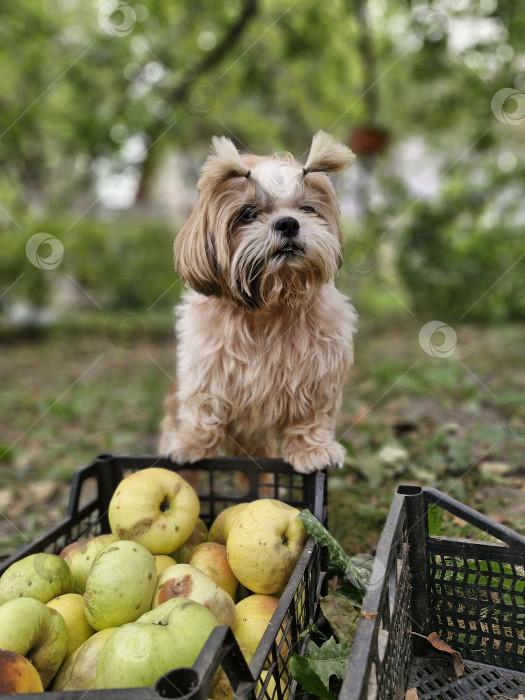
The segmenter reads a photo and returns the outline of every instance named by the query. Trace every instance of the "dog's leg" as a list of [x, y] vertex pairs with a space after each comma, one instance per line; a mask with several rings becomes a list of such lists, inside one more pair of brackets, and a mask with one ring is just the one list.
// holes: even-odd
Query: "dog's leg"
[[174, 385], [170, 391], [164, 403], [166, 414], [161, 425], [162, 432], [159, 447], [160, 453], [168, 457], [179, 464], [191, 463], [217, 455], [224, 436], [223, 422], [225, 417], [223, 404], [214, 399], [206, 394], [195, 394], [187, 402], [181, 401]]
[[327, 413], [321, 413], [307, 421], [283, 429], [283, 440], [281, 450], [284, 459], [293, 466], [295, 470], [301, 473], [311, 473], [329, 467], [343, 467], [345, 451], [342, 445], [337, 442], [334, 437], [334, 428], [335, 420], [334, 415]]

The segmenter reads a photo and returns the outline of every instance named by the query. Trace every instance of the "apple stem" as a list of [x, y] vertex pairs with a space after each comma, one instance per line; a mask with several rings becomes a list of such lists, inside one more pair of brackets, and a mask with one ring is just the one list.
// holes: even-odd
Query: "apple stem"
[[170, 504], [169, 500], [166, 495], [163, 500], [160, 504], [160, 509], [163, 513], [169, 510], [170, 508]]

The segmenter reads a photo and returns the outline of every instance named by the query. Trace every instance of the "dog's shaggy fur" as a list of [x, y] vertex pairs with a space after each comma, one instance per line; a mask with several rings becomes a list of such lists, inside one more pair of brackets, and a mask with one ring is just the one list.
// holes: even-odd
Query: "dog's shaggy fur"
[[221, 453], [275, 456], [279, 440], [282, 457], [300, 472], [307, 473], [333, 465], [342, 466], [345, 451], [334, 439], [335, 418], [341, 403], [342, 386], [352, 361], [356, 314], [349, 301], [336, 290], [333, 281], [342, 262], [343, 242], [336, 195], [326, 173], [344, 169], [355, 159], [351, 151], [322, 132], [315, 136], [304, 168], [288, 154], [265, 157], [239, 154], [229, 139], [214, 139], [211, 155], [205, 163], [198, 185], [201, 197], [175, 242], [176, 271], [193, 288], [184, 294], [177, 323], [178, 350], [177, 381], [165, 401], [166, 415], [162, 424], [160, 451], [180, 463], [192, 462]]

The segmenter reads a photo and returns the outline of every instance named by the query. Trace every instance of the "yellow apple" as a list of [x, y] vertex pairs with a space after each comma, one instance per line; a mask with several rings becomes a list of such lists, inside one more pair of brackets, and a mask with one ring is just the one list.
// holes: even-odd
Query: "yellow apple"
[[300, 510], [275, 499], [260, 499], [245, 506], [236, 517], [229, 531], [226, 544], [228, 561], [235, 576], [244, 586], [255, 593], [268, 594], [276, 593], [285, 587], [300, 556], [307, 538], [307, 532], [298, 517]]
[[[227, 675], [221, 666], [213, 679], [213, 680], [209, 695], [209, 700], [232, 700], [234, 697], [234, 693]], [[249, 664], [253, 655], [251, 651], [243, 641], [237, 640], [240, 649], [245, 659], [247, 664]]]
[[238, 582], [231, 569], [226, 554], [226, 546], [213, 542], [206, 542], [197, 546], [193, 551], [188, 561], [189, 564], [199, 569], [212, 579], [235, 600]]
[[159, 575], [155, 592], [153, 596], [152, 609], [173, 598], [180, 597], [187, 598], [200, 603], [210, 610], [215, 616], [220, 624], [233, 626], [235, 619], [235, 605], [230, 595], [219, 586], [207, 575], [197, 568], [188, 564], [177, 564], [166, 569]]
[[74, 593], [69, 593], [56, 597], [47, 603], [48, 607], [54, 608], [61, 614], [65, 621], [68, 633], [68, 642], [65, 660], [92, 635], [96, 632], [88, 623], [85, 614], [84, 599], [82, 595]]
[[110, 544], [119, 540], [113, 533], [108, 533], [76, 543], [78, 547], [72, 547], [65, 553], [64, 560], [68, 565], [74, 578], [75, 586], [75, 593], [84, 594], [87, 578], [93, 561], [99, 552]]
[[195, 490], [181, 477], [175, 472], [161, 468], [151, 467], [133, 473], [121, 481], [111, 499], [109, 509], [109, 520], [112, 532], [121, 540], [132, 540], [144, 546], [153, 554], [170, 554], [180, 547], [191, 535], [199, 515], [200, 504]]
[[[252, 655], [254, 654], [278, 604], [278, 599], [270, 595], [253, 594], [236, 603], [236, 622], [232, 629], [237, 640], [246, 644]], [[279, 634], [278, 639], [282, 636]]]
[[[277, 697], [276, 690], [276, 683], [273, 674], [269, 679], [265, 689], [265, 693], [264, 697], [268, 697], [273, 698]], [[258, 697], [262, 690], [268, 673], [268, 671], [264, 670], [261, 673], [260, 678], [255, 687], [255, 696]], [[287, 690], [287, 683], [281, 676], [279, 680], [280, 681], [281, 695], [283, 700], [287, 700], [289, 694], [289, 690]]]
[[187, 563], [189, 558], [195, 547], [204, 542], [208, 541], [208, 529], [205, 522], [200, 518], [198, 518], [192, 533], [186, 542], [178, 549], [170, 555], [175, 559], [177, 563]]
[[43, 692], [44, 689], [39, 674], [31, 662], [22, 655], [16, 652], [0, 649], [0, 694], [5, 695], [9, 694], [22, 693]]
[[165, 569], [178, 563], [172, 556], [166, 555], [156, 555], [154, 556], [157, 575], [158, 575]]
[[232, 524], [235, 520], [237, 516], [247, 504], [245, 503], [238, 503], [223, 510], [215, 519], [210, 527], [208, 539], [211, 541], [221, 544], [226, 544], [227, 537]]

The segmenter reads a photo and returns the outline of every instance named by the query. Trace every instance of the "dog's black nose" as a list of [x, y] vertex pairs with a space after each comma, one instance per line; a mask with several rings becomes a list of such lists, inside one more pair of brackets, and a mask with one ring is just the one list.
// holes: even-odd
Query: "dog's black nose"
[[290, 238], [295, 237], [298, 233], [300, 227], [299, 223], [295, 218], [288, 216], [277, 219], [274, 225], [275, 230], [281, 232], [283, 236]]

